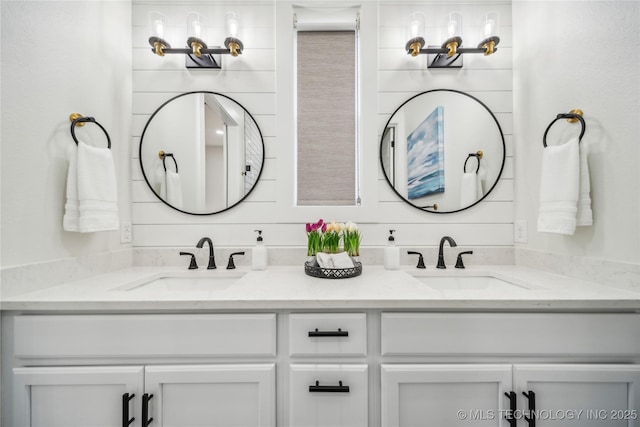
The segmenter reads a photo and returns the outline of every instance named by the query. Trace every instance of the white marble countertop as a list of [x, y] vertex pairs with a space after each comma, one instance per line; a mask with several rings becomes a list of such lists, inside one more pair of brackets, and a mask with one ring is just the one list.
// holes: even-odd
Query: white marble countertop
[[[189, 271], [182, 267], [134, 267], [3, 299], [0, 303], [1, 310], [34, 311], [146, 311], [307, 309], [338, 310], [361, 309], [490, 310], [640, 311], [640, 292], [603, 286], [590, 282], [516, 266], [475, 266], [462, 270], [451, 268], [444, 270], [407, 268], [390, 272], [381, 267], [365, 265], [361, 276], [340, 280], [320, 279], [305, 275], [303, 266], [271, 266], [265, 271], [233, 270], [229, 271], [222, 269]], [[188, 282], [178, 283], [158, 289], [140, 287], [151, 280], [163, 277], [190, 278]], [[480, 282], [470, 284], [442, 278], [466, 277], [480, 278]], [[512, 283], [481, 281], [489, 276]], [[218, 285], [206, 285], [217, 280]]]

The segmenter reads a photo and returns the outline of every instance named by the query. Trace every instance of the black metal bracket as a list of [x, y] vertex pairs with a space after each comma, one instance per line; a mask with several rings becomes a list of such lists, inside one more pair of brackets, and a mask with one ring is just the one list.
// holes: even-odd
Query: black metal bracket
[[532, 391], [527, 392], [521, 392], [528, 400], [528, 404], [529, 416], [524, 415], [524, 419], [528, 422], [529, 427], [535, 427], [536, 423], [536, 419], [535, 416], [536, 412], [536, 408], [535, 393]]
[[316, 381], [315, 385], [309, 385], [309, 392], [333, 392], [348, 393], [350, 390], [349, 386], [344, 386], [342, 382], [343, 381], [339, 381], [339, 385], [335, 386], [336, 385], [330, 386], [323, 386], [319, 385], [319, 381]]
[[349, 335], [348, 331], [344, 331], [340, 328], [337, 329], [337, 331], [321, 331], [317, 328], [313, 331], [309, 331], [308, 334], [309, 337], [348, 337]]
[[185, 54], [185, 67], [188, 69], [221, 69], [221, 54], [203, 54], [200, 58], [192, 54]]
[[129, 418], [129, 403], [135, 396], [135, 394], [124, 393], [122, 397], [122, 427], [128, 427], [135, 419], [135, 417]]

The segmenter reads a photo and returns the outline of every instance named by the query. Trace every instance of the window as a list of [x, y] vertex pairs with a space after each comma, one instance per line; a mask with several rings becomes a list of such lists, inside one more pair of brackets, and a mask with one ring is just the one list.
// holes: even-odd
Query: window
[[358, 40], [355, 18], [351, 23], [352, 30], [322, 31], [305, 31], [298, 27], [296, 46], [296, 158], [297, 178], [296, 197], [298, 206], [320, 205], [325, 206], [350, 206], [359, 204], [359, 174], [358, 161], [359, 157], [358, 88]]

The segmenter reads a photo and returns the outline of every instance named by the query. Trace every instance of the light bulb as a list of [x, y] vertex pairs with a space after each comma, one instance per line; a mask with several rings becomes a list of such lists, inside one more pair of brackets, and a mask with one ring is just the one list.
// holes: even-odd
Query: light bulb
[[498, 23], [498, 12], [488, 12], [485, 14], [483, 27], [484, 33], [484, 37], [487, 38], [497, 35], [498, 31], [497, 27]]
[[412, 39], [420, 37], [424, 37], [425, 17], [423, 13], [419, 12], [416, 12], [411, 14], [409, 18], [408, 31], [408, 39]]
[[204, 21], [204, 17], [198, 13], [192, 12], [187, 16], [188, 28], [188, 36], [199, 39], [203, 39]]
[[460, 37], [462, 34], [462, 14], [459, 12], [452, 12], [448, 14], [447, 19], [446, 25], [447, 31], [447, 37], [449, 38], [456, 37]]
[[238, 36], [239, 25], [238, 21], [238, 17], [236, 13], [234, 12], [230, 12], [226, 14], [227, 34], [227, 36], [233, 38], [237, 38]]
[[150, 36], [159, 38], [164, 40], [165, 34], [165, 29], [167, 25], [167, 19], [161, 13], [157, 12], [151, 12], [149, 15]]

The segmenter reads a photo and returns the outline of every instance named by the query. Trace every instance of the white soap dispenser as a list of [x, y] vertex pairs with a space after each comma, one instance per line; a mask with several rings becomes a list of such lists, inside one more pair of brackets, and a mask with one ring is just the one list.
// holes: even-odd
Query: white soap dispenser
[[252, 270], [265, 270], [267, 267], [267, 249], [263, 243], [263, 239], [261, 234], [263, 230], [255, 230], [258, 234], [256, 244], [252, 250]]
[[400, 252], [399, 247], [396, 246], [395, 241], [393, 234], [396, 230], [390, 230], [390, 234], [388, 238], [388, 243], [384, 250], [384, 265], [385, 269], [390, 270], [396, 270], [400, 268]]

